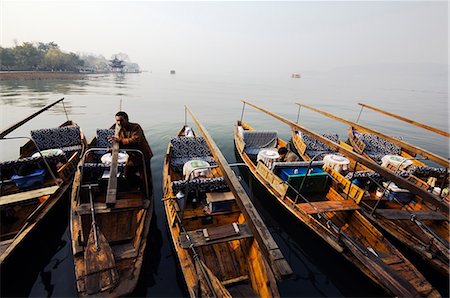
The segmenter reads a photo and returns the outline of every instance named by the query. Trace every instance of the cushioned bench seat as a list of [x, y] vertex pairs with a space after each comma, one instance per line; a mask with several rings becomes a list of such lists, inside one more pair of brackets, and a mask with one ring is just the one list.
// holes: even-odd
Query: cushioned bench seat
[[[311, 158], [319, 154], [321, 155], [315, 159], [319, 160], [322, 159], [325, 155], [335, 151], [328, 146], [322, 142], [314, 138], [313, 138], [306, 134], [300, 134], [301, 137], [306, 146], [306, 148], [305, 153]], [[336, 134], [323, 134], [324, 137], [336, 143], [339, 143], [339, 136]], [[325, 152], [322, 151], [329, 151], [329, 153]]]
[[195, 178], [191, 180], [178, 180], [172, 182], [172, 189], [173, 193], [178, 193], [180, 190], [184, 192], [190, 191], [209, 192], [229, 191], [228, 185], [226, 183], [223, 177], [218, 177], [214, 178]]
[[64, 151], [67, 156], [71, 156], [72, 153], [82, 148], [81, 141], [81, 132], [79, 126], [63, 126], [65, 127], [52, 128], [40, 129], [31, 131], [31, 136], [34, 141], [40, 150], [53, 149], [60, 149]]
[[353, 130], [353, 132], [356, 138], [362, 141], [365, 145], [364, 152], [370, 157], [377, 162], [381, 164], [381, 158], [387, 155], [401, 155], [401, 148], [398, 146], [386, 140], [375, 135], [366, 133], [361, 133]]
[[[28, 157], [10, 161], [6, 161], [0, 162], [0, 180], [6, 180], [10, 179], [12, 175], [17, 174], [21, 168], [25, 166], [32, 168], [47, 168], [43, 160], [42, 156], [37, 156], [35, 157]], [[55, 154], [46, 156], [45, 158], [50, 167], [56, 172], [56, 166], [59, 162], [63, 163], [67, 162], [66, 154], [62, 153], [57, 153]]]
[[170, 154], [170, 164], [173, 170], [177, 172], [182, 172], [183, 166], [186, 162], [190, 160], [197, 159], [203, 160], [207, 162], [212, 166], [216, 165], [215, 161], [210, 150], [203, 137], [175, 137], [170, 140], [171, 147]]
[[244, 150], [246, 154], [255, 159], [260, 150], [264, 148], [275, 148], [277, 145], [277, 131], [264, 131], [246, 130], [242, 132], [242, 133], [245, 146]]

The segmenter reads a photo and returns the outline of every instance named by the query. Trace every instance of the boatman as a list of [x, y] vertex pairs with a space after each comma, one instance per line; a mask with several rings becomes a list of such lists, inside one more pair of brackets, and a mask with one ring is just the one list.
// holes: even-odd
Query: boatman
[[132, 183], [135, 181], [137, 172], [143, 180], [145, 178], [143, 170], [145, 169], [147, 173], [147, 181], [150, 194], [152, 193], [151, 159], [153, 155], [152, 151], [145, 137], [143, 130], [139, 124], [135, 123], [129, 122], [129, 118], [127, 113], [123, 111], [118, 111], [115, 116], [116, 122], [120, 127], [120, 129], [117, 137], [112, 136], [110, 140], [118, 142], [121, 149], [135, 149], [139, 150], [143, 153], [145, 162], [142, 166], [142, 155], [135, 152], [126, 152], [129, 156], [124, 172], [125, 177]]
[[285, 162], [295, 162], [300, 160], [298, 156], [293, 152], [289, 150], [285, 147], [280, 147], [278, 151], [278, 152], [280, 156], [280, 161]]

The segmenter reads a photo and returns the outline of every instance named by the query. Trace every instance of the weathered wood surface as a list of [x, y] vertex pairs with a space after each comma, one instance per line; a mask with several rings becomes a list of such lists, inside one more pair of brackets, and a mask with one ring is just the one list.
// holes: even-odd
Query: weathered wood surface
[[[74, 262], [77, 289], [79, 297], [88, 295], [118, 297], [118, 296], [126, 296], [134, 290], [138, 281], [148, 237], [153, 211], [153, 199], [143, 190], [134, 189], [117, 192], [115, 204], [106, 204], [106, 190], [101, 193], [95, 192], [94, 206], [99, 228], [99, 240], [106, 239], [102, 242], [105, 247], [97, 251], [93, 238], [92, 225], [92, 218], [89, 204], [87, 198], [87, 192], [79, 191], [92, 182], [85, 182], [86, 185], [82, 185], [83, 164], [80, 164], [76, 173], [73, 185], [71, 200], [70, 225], [72, 240], [72, 250]], [[93, 147], [94, 141], [88, 146]], [[113, 260], [115, 264], [114, 270], [112, 264]]]
[[[17, 219], [13, 224], [14, 233], [11, 231], [9, 235], [0, 235], [5, 238], [14, 237], [12, 240], [8, 240], [7, 246], [2, 241], [2, 252], [0, 255], [0, 266], [8, 261], [10, 257], [14, 254], [15, 249], [39, 226], [42, 220], [63, 197], [65, 193], [69, 188], [73, 172], [67, 174], [67, 179], [62, 183], [56, 181], [60, 185], [55, 185], [55, 177], [48, 178], [41, 187], [40, 189], [22, 191], [0, 197], [0, 208], [12, 206]], [[36, 150], [34, 143], [30, 140], [20, 148], [20, 158], [30, 157]], [[32, 211], [28, 212], [31, 200], [40, 198], [41, 204], [33, 203], [35, 207]], [[72, 125], [76, 125], [73, 121], [69, 120], [60, 125], [60, 127]], [[81, 134], [81, 144], [87, 144], [83, 134]], [[2, 222], [3, 228], [6, 228], [6, 224]], [[83, 152], [85, 147], [82, 147], [80, 152]], [[19, 205], [22, 208], [14, 208]]]
[[342, 211], [357, 210], [361, 208], [352, 200], [346, 200], [344, 201], [322, 201], [306, 203], [299, 203], [295, 206], [306, 213], [311, 214], [315, 214], [321, 212], [331, 212]]
[[342, 118], [306, 105], [305, 104], [297, 103], [299, 105], [308, 109], [312, 110], [325, 116], [339, 121], [347, 124], [353, 127], [364, 130], [370, 133], [375, 134], [407, 150], [416, 154], [420, 154], [420, 155], [433, 161], [447, 168], [449, 164], [448, 158], [445, 158], [419, 147], [408, 143], [404, 141], [390, 136], [370, 128]]
[[[87, 295], [94, 295], [100, 292], [114, 287], [119, 279], [114, 257], [112, 250], [103, 234], [99, 229], [92, 225], [92, 226], [87, 245], [84, 252], [85, 277], [86, 291]], [[97, 249], [95, 238], [95, 232], [98, 236], [98, 243], [99, 249]]]
[[376, 209], [376, 213], [388, 219], [401, 220], [410, 220], [414, 218], [418, 220], [429, 220], [448, 221], [448, 218], [437, 212], [430, 210], [419, 210], [413, 211], [390, 209]]
[[[203, 229], [196, 230], [187, 232], [190, 238], [195, 247], [199, 247], [201, 246], [214, 244], [233, 240], [237, 240], [245, 238], [253, 237], [253, 234], [248, 226], [244, 224], [239, 224], [239, 233], [234, 232], [234, 230], [229, 230], [229, 233], [224, 233], [221, 235], [217, 235], [213, 239], [214, 235], [209, 233], [213, 230], [211, 228], [207, 229], [209, 235], [210, 235], [209, 240], [205, 237]], [[190, 244], [186, 237], [186, 233], [182, 232], [179, 236], [180, 243], [183, 248], [189, 248]], [[228, 225], [225, 227], [233, 229], [231, 225]]]
[[[112, 148], [112, 158], [110, 168], [110, 173], [108, 181], [107, 191], [106, 198], [106, 203], [109, 205], [113, 205], [116, 203], [117, 189], [117, 184], [118, 162], [119, 144], [118, 142], [114, 142]], [[115, 126], [115, 137], [118, 137], [119, 129], [120, 131], [120, 127], [117, 123]]]
[[320, 141], [326, 145], [332, 148], [337, 152], [354, 160], [373, 170], [388, 179], [394, 182], [398, 186], [407, 189], [430, 203], [435, 205], [443, 212], [447, 214], [449, 213], [449, 204], [442, 202], [441, 198], [427, 191], [413, 183], [396, 175], [394, 172], [380, 166], [374, 162], [334, 142], [296, 123], [276, 114], [258, 106], [243, 100], [243, 102], [281, 121], [294, 128], [303, 132]]
[[58, 190], [59, 186], [55, 185], [53, 186], [26, 191], [21, 192], [4, 196], [0, 196], [0, 207], [3, 207], [9, 205], [20, 203], [46, 195], [52, 195]]
[[413, 120], [407, 118], [390, 112], [385, 111], [363, 103], [359, 103], [357, 104], [363, 107], [366, 107], [377, 112], [390, 116], [397, 119], [411, 124], [433, 132], [441, 135], [446, 137], [450, 137], [450, 134], [447, 132], [430, 126]]
[[[383, 236], [358, 210], [343, 211], [331, 211], [323, 212], [320, 218], [297, 209], [293, 199], [288, 196], [281, 197], [273, 188], [269, 182], [256, 170], [256, 166], [245, 153], [235, 130], [235, 143], [239, 143], [238, 151], [257, 180], [292, 214], [350, 261], [356, 265], [361, 271], [380, 285], [387, 291], [395, 296], [408, 293], [414, 296], [419, 295], [436, 297], [440, 296], [432, 287], [420, 272], [398, 251]], [[330, 188], [325, 198], [333, 203], [345, 201], [336, 189]], [[240, 121], [240, 125], [247, 129], [248, 125]], [[259, 162], [258, 166], [266, 167]], [[308, 203], [302, 203], [305, 207]], [[354, 204], [352, 200], [347, 200]]]
[[223, 173], [224, 178], [230, 187], [234, 195], [237, 199], [237, 203], [248, 220], [247, 222], [252, 230], [256, 239], [259, 244], [263, 254], [267, 257], [270, 264], [275, 273], [278, 277], [285, 278], [292, 275], [292, 270], [287, 262], [284, 258], [280, 258], [281, 252], [279, 248], [259, 214], [253, 205], [250, 199], [241, 185], [235, 174], [229, 166], [228, 163], [212, 138], [206, 129], [197, 119], [190, 109], [187, 109], [198, 128], [204, 137], [208, 145], [211, 150], [212, 154]]

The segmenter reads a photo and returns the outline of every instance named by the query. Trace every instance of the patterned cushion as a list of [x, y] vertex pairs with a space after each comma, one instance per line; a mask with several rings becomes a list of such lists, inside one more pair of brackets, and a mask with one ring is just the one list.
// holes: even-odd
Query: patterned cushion
[[112, 142], [110, 142], [108, 138], [112, 136], [114, 136], [115, 132], [113, 129], [97, 129], [96, 132], [96, 136], [97, 142], [96, 147], [106, 147], [104, 148], [112, 147]]
[[372, 134], [365, 134], [354, 131], [354, 135], [359, 139], [364, 142], [365, 146], [364, 152], [373, 159], [379, 163], [381, 163], [381, 158], [386, 155], [401, 155], [401, 148], [398, 146], [384, 139]]
[[360, 179], [364, 178], [371, 179], [379, 183], [381, 183], [381, 182], [383, 179], [381, 175], [375, 172], [371, 171], [359, 171], [355, 172], [350, 172], [344, 177], [349, 180], [353, 178], [354, 179]]
[[[20, 168], [25, 165], [40, 168], [47, 168], [43, 160], [42, 156], [38, 156], [36, 157], [30, 157], [22, 158], [17, 160], [0, 162], [0, 179], [9, 179], [13, 174], [17, 174]], [[47, 162], [52, 169], [56, 172], [56, 165], [60, 162], [64, 163], [67, 162], [66, 154], [62, 153], [51, 155], [45, 157]]]
[[184, 164], [188, 161], [194, 159], [198, 159], [207, 161], [211, 165], [216, 165], [216, 163], [209, 148], [208, 147], [203, 137], [175, 137], [170, 140], [171, 147], [170, 154], [170, 165], [174, 171], [181, 172]]
[[199, 178], [195, 178], [189, 181], [185, 180], [172, 181], [172, 187], [173, 193], [178, 193], [180, 190], [187, 194], [190, 191], [211, 192], [226, 191], [230, 191], [223, 177], [216, 178], [205, 178], [207, 179]]
[[[170, 164], [173, 170], [177, 172], [181, 172], [183, 171], [183, 167], [185, 163], [193, 159], [194, 158], [188, 158], [184, 157], [186, 158], [173, 158], [170, 160]], [[216, 163], [215, 159], [211, 156], [212, 157], [209, 156], [205, 157], [198, 157], [195, 159], [203, 160], [209, 163], [210, 166], [214, 166], [217, 164]]]
[[[330, 148], [330, 147], [316, 139], [306, 134], [301, 134], [303, 141], [307, 147], [307, 150], [316, 151], [335, 151]], [[336, 143], [339, 142], [339, 138], [337, 134], [324, 134], [323, 136], [328, 139]]]
[[275, 131], [263, 131], [245, 130], [247, 131], [243, 131], [243, 140], [245, 143], [246, 148], [272, 148], [276, 147], [277, 143], [277, 132]]
[[447, 168], [437, 167], [415, 166], [412, 166], [408, 167], [407, 172], [415, 176], [420, 177], [430, 177], [443, 178], [448, 174], [448, 170]]
[[68, 147], [81, 145], [81, 135], [79, 126], [67, 126], [65, 127], [52, 128], [35, 130], [31, 131], [31, 138], [35, 141], [37, 145], [40, 150], [53, 149], [59, 148], [62, 149]]

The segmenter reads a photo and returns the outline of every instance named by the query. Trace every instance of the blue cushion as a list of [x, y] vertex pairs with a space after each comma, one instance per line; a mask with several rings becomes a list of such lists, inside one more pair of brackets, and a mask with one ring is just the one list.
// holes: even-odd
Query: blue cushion
[[66, 127], [51, 128], [35, 130], [31, 130], [31, 136], [34, 141], [37, 145], [40, 150], [60, 148], [76, 146], [81, 146], [81, 134], [79, 126], [64, 126]]
[[113, 129], [97, 129], [96, 132], [96, 136], [97, 142], [96, 146], [99, 147], [106, 147], [104, 148], [112, 147], [112, 143], [113, 142], [109, 141], [109, 137], [114, 136], [115, 132]]

